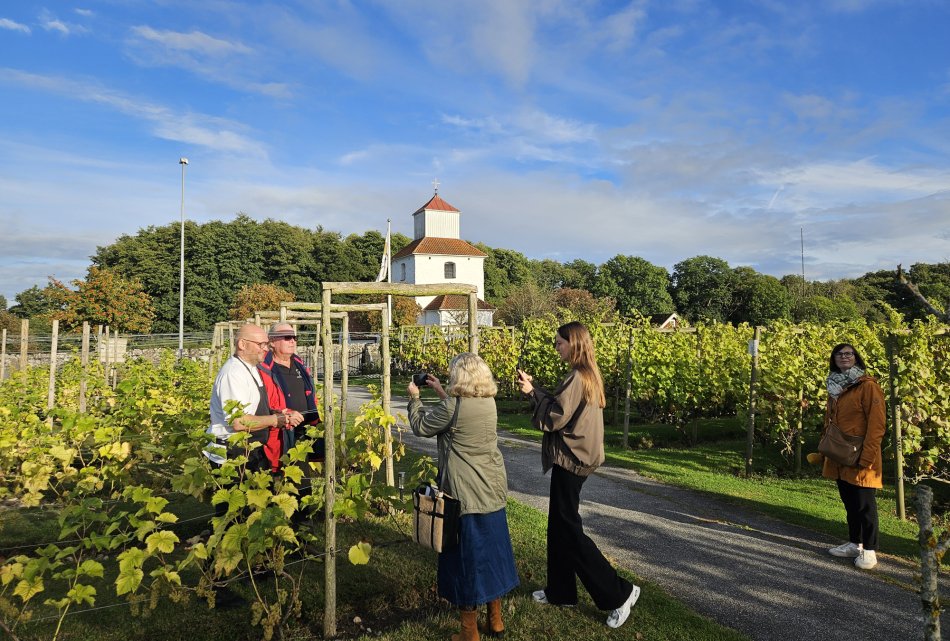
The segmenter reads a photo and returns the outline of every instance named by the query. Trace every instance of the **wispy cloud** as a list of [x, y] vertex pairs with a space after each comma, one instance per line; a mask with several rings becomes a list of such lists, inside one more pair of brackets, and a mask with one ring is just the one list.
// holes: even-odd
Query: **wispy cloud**
[[239, 90], [283, 98], [289, 96], [290, 90], [286, 83], [258, 81], [254, 76], [255, 72], [253, 62], [259, 56], [256, 50], [239, 41], [221, 39], [200, 31], [182, 32], [167, 30], [159, 30], [141, 24], [131, 28], [126, 42], [128, 54], [136, 62], [144, 66], [172, 66], [185, 69], [198, 76]]
[[91, 17], [95, 15], [93, 11], [88, 9], [80, 8], [75, 8], [74, 10], [76, 14], [80, 15], [84, 17]]
[[31, 29], [26, 25], [22, 24], [6, 18], [0, 18], [0, 29], [4, 29], [14, 31], [19, 31], [27, 34], [31, 34]]
[[203, 146], [218, 151], [238, 152], [262, 157], [266, 156], [265, 147], [240, 132], [247, 128], [228, 119], [187, 112], [179, 113], [165, 106], [134, 98], [101, 86], [93, 81], [83, 81], [67, 78], [34, 74], [8, 68], [0, 68], [0, 82], [57, 94], [75, 100], [103, 105], [123, 114], [149, 123], [155, 136], [165, 139]]
[[65, 36], [76, 34], [88, 33], [88, 29], [84, 26], [65, 22], [59, 19], [49, 11], [45, 9], [40, 13], [38, 20], [44, 30], [52, 32], [57, 32]]

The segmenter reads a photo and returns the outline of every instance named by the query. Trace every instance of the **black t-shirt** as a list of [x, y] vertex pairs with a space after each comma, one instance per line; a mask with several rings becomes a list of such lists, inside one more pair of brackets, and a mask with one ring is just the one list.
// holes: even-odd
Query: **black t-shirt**
[[273, 364], [274, 369], [278, 370], [283, 379], [288, 397], [288, 407], [293, 410], [303, 412], [308, 410], [308, 406], [306, 398], [306, 387], [304, 381], [298, 368], [291, 364], [291, 367], [286, 367], [275, 361]]

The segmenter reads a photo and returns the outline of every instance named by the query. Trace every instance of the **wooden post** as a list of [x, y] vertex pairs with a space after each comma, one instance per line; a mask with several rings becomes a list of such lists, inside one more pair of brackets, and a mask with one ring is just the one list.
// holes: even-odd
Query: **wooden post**
[[795, 459], [794, 466], [794, 470], [796, 474], [800, 474], [802, 466], [802, 445], [803, 423], [803, 414], [804, 386], [801, 385], [798, 394], [798, 407], [797, 426], [795, 436], [795, 442], [794, 455]]
[[938, 579], [940, 565], [938, 559], [946, 552], [949, 540], [943, 540], [936, 544], [932, 524], [932, 504], [933, 492], [930, 487], [918, 484], [916, 490], [917, 514], [919, 529], [918, 539], [921, 558], [921, 588], [920, 593], [924, 627], [924, 641], [941, 641], [940, 614], [941, 610]]
[[323, 636], [326, 640], [336, 637], [336, 522], [334, 512], [336, 481], [336, 444], [332, 397], [332, 339], [330, 313], [332, 290], [324, 287], [322, 291], [322, 336], [323, 358], [325, 453], [324, 469], [325, 485], [325, 599]]
[[110, 385], [110, 369], [111, 365], [110, 358], [110, 329], [107, 324], [104, 328], [104, 333], [105, 345], [103, 346], [104, 358], [104, 365], [105, 381], [106, 385]]
[[625, 451], [629, 446], [630, 407], [631, 403], [631, 387], [632, 383], [631, 379], [632, 371], [632, 354], [634, 343], [633, 327], [628, 328], [628, 338], [625, 373], [625, 393], [624, 412], [623, 435], [622, 446]]
[[[119, 331], [116, 329], [113, 334], [112, 340], [110, 341], [111, 347], [112, 370], [111, 371], [111, 387], [115, 389], [117, 382], [118, 358], [118, 351]], [[181, 353], [177, 356], [181, 359]]]
[[26, 371], [28, 367], [28, 347], [29, 325], [29, 319], [21, 319], [20, 346], [20, 371]]
[[753, 338], [749, 345], [749, 350], [751, 358], [751, 368], [749, 394], [749, 410], [747, 432], [747, 440], [745, 474], [748, 479], [752, 474], [754, 435], [756, 407], [756, 387], [758, 376], [758, 347], [761, 334], [761, 327], [755, 326]]
[[[58, 342], [59, 320], [55, 318], [52, 322], [52, 328], [50, 354], [50, 367], [47, 404], [46, 408], [48, 413], [55, 407], [55, 386]], [[46, 420], [51, 427], [52, 424], [52, 416], [48, 415]]]
[[477, 311], [477, 296], [475, 292], [469, 294], [468, 306], [469, 314], [468, 324], [469, 334], [469, 351], [475, 354], [478, 354], [478, 334]]
[[[392, 415], [391, 400], [391, 369], [389, 343], [390, 333], [390, 319], [388, 309], [383, 308], [381, 312], [382, 318], [381, 347], [382, 374], [382, 407], [384, 415]], [[391, 427], [387, 425], [384, 430], [384, 435], [386, 475], [387, 486], [395, 487], [395, 479], [392, 449], [392, 432]]]
[[84, 321], [82, 333], [81, 357], [81, 366], [82, 370], [80, 383], [79, 398], [79, 413], [85, 413], [86, 409], [87, 380], [88, 374], [90, 339], [90, 326], [88, 321]]
[[4, 380], [5, 376], [6, 362], [6, 349], [7, 329], [0, 330], [0, 383]]
[[901, 520], [906, 520], [904, 485], [904, 471], [902, 447], [902, 436], [900, 404], [897, 388], [898, 369], [896, 359], [897, 337], [893, 334], [888, 334], [885, 343], [889, 372], [889, 379], [888, 383], [889, 391], [890, 409], [889, 413], [893, 432], [895, 459], [895, 482], [897, 517]]
[[[349, 352], [349, 321], [348, 313], [342, 320], [341, 347], [341, 388], [340, 411], [340, 440], [342, 448], [345, 448], [348, 388]], [[342, 449], [343, 454], [345, 455], [345, 449]], [[282, 311], [286, 310], [283, 306]]]

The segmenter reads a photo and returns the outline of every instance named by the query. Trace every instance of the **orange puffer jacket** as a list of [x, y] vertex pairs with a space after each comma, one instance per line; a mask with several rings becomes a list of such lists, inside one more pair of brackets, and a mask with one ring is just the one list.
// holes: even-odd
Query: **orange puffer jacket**
[[825, 457], [822, 476], [833, 479], [840, 479], [859, 487], [882, 488], [882, 460], [881, 447], [886, 428], [884, 396], [878, 383], [872, 377], [864, 376], [857, 380], [855, 384], [843, 391], [836, 401], [829, 397], [824, 424], [825, 430], [832, 421], [846, 434], [864, 436], [864, 443], [858, 467], [843, 466]]

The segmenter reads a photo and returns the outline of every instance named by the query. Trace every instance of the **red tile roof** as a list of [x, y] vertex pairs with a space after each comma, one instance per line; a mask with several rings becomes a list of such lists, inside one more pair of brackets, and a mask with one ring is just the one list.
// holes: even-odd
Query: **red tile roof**
[[[427, 311], [450, 310], [454, 311], [459, 310], [468, 310], [468, 297], [461, 295], [438, 295], [423, 309]], [[481, 310], [494, 310], [494, 308], [486, 302], [477, 298], [477, 308]]]
[[433, 210], [453, 212], [459, 212], [459, 210], [446, 202], [436, 193], [428, 202], [417, 210], [413, 215], [421, 212], [427, 209]]
[[414, 241], [397, 252], [391, 258], [396, 259], [415, 254], [473, 256], [484, 257], [488, 255], [463, 240], [459, 239], [432, 237], [425, 237]]

